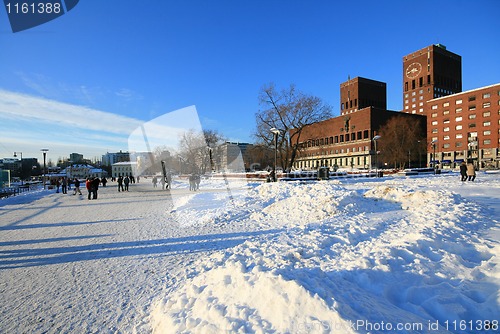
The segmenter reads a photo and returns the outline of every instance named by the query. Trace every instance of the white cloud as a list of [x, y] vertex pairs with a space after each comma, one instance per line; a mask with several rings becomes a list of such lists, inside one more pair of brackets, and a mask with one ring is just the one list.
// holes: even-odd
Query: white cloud
[[143, 121], [81, 106], [73, 105], [52, 100], [4, 90], [0, 89], [0, 129], [2, 144], [0, 151], [0, 156], [10, 156], [13, 151], [23, 151], [25, 157], [31, 156], [36, 157], [39, 153], [40, 148], [45, 147], [49, 148], [52, 155], [65, 157], [74, 152], [95, 156], [105, 153], [107, 149], [112, 150], [127, 150], [127, 139], [131, 132], [143, 123]]
[[77, 106], [52, 100], [6, 91], [0, 89], [0, 117], [15, 120], [32, 120], [44, 123], [54, 124], [55, 123], [86, 129], [121, 134], [127, 134], [144, 122], [139, 120], [114, 114], [93, 109], [81, 106]]

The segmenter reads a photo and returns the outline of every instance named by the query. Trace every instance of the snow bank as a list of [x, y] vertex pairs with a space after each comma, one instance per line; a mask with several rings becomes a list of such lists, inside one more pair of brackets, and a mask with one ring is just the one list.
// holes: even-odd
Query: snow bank
[[258, 267], [248, 270], [237, 263], [231, 261], [224, 266], [202, 274], [196, 277], [173, 296], [165, 301], [155, 309], [153, 316], [153, 330], [158, 333], [185, 332], [199, 332], [210, 333], [233, 332], [254, 333], [276, 331], [283, 333], [289, 332], [296, 333], [305, 329], [316, 332], [329, 332], [333, 321], [337, 329], [342, 329], [342, 333], [350, 333], [349, 324], [345, 321], [320, 298], [312, 295], [303, 287], [294, 281], [284, 279], [281, 275], [277, 275], [272, 272], [262, 270]]
[[[240, 332], [289, 332], [293, 333], [362, 332], [392, 329], [401, 333], [430, 332], [436, 326], [443, 331], [453, 321], [483, 322], [497, 320], [500, 308], [498, 257], [500, 253], [499, 241], [486, 239], [482, 232], [499, 223], [487, 216], [482, 208], [447, 190], [423, 189], [418, 182], [409, 185], [392, 181], [392, 185], [382, 184], [365, 189], [348, 189], [342, 185], [326, 182], [305, 184], [291, 183], [263, 184], [240, 195], [235, 201], [241, 208], [238, 212], [226, 206], [218, 206], [218, 213], [212, 208], [202, 209], [195, 214], [199, 217], [208, 217], [203, 224], [220, 224], [238, 221], [257, 225], [273, 233], [264, 233], [229, 250], [221, 251], [199, 261], [182, 283], [170, 288], [167, 295], [154, 306], [151, 321], [155, 332], [217, 333], [221, 331]], [[470, 328], [464, 332], [473, 333], [475, 329]], [[182, 207], [177, 214], [183, 215]]]

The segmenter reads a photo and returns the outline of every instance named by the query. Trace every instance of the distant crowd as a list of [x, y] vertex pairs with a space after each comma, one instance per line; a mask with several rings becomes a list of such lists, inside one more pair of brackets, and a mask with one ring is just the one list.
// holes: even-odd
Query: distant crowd
[[[80, 188], [82, 181], [75, 177], [75, 178], [60, 177], [60, 178], [51, 181], [52, 185], [56, 188], [56, 192], [66, 194], [71, 188], [73, 185], [73, 195], [77, 194], [82, 195]], [[98, 198], [98, 191], [100, 186], [106, 187], [108, 181], [105, 177], [101, 178], [97, 177], [88, 177], [85, 181], [85, 186], [88, 192], [87, 196], [89, 200], [94, 200]], [[117, 182], [117, 186], [118, 192], [128, 192], [131, 184], [139, 183], [140, 177], [135, 177], [132, 175], [119, 175], [121, 176], [111, 178], [111, 182]], [[153, 187], [157, 188], [160, 183], [163, 190], [171, 188], [172, 180], [172, 174], [168, 174], [164, 177], [154, 176], [152, 179]], [[190, 190], [195, 191], [199, 189], [199, 186], [201, 177], [196, 174], [192, 174], [189, 178]]]

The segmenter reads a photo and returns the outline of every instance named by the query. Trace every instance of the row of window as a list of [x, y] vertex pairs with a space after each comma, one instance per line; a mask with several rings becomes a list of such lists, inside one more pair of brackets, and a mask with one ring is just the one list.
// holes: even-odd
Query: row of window
[[305, 152], [300, 155], [303, 157], [308, 157], [321, 156], [339, 154], [362, 152], [366, 152], [370, 150], [369, 146], [360, 147], [362, 146], [358, 147], [354, 147], [350, 148], [343, 149], [345, 148], [335, 150], [316, 152], [311, 153], [309, 152]]
[[[346, 102], [344, 103], [346, 104], [342, 103], [341, 104], [341, 110], [348, 109], [348, 108], [352, 108], [353, 106], [353, 100], [351, 100]], [[357, 99], [354, 99], [354, 107], [357, 107]]]
[[128, 172], [132, 171], [132, 169], [129, 165], [128, 167], [113, 167], [113, 172]]
[[369, 130], [365, 130], [363, 131], [359, 131], [355, 133], [350, 133], [323, 138], [313, 140], [309, 140], [300, 144], [299, 144], [301, 148], [312, 147], [341, 143], [346, 142], [357, 140], [368, 139], [369, 137]]
[[[461, 116], [456, 116], [455, 118], [455, 122], [461, 122], [463, 119], [463, 117]], [[491, 116], [491, 112], [489, 111], [483, 113], [483, 117], [489, 117]], [[468, 114], [468, 119], [476, 119], [476, 114], [470, 114], [469, 116]], [[443, 124], [448, 124], [450, 123], [450, 119], [449, 118], [445, 118], [443, 121]], [[433, 125], [437, 125], [438, 124], [438, 120], [434, 120], [431, 124]], [[435, 117], [437, 116], [433, 116], [431, 117]], [[499, 113], [500, 115], [500, 110]], [[434, 113], [433, 115], [435, 115]]]
[[[491, 102], [484, 102], [482, 105], [482, 107], [483, 109], [491, 107]], [[472, 111], [476, 110], [476, 106], [475, 104], [471, 104], [468, 106], [468, 110], [471, 111]], [[432, 105], [431, 109], [433, 110], [437, 110], [438, 109], [438, 105]], [[446, 103], [442, 106], [446, 107], [450, 104]], [[462, 111], [462, 108], [458, 108], [456, 109], [458, 110]], [[500, 101], [499, 99], [498, 105], [500, 105]]]
[[319, 166], [323, 166], [327, 167], [332, 166], [341, 167], [346, 166], [355, 167], [353, 166], [368, 168], [368, 160], [367, 156], [357, 156], [359, 157], [340, 158], [336, 158], [320, 160], [316, 160], [298, 161], [295, 163], [295, 167], [303, 169], [312, 168], [318, 168]]
[[[491, 126], [491, 122], [490, 121], [486, 121], [481, 124], [485, 127]], [[474, 123], [469, 123], [468, 126], [468, 128], [476, 128], [478, 124]], [[456, 125], [455, 128], [455, 130], [461, 130], [463, 129], [463, 125]], [[443, 130], [443, 132], [448, 132], [450, 131], [450, 127], [444, 127]], [[435, 129], [432, 129], [432, 133], [438, 133], [438, 129], [437, 128], [433, 128]]]
[[[472, 102], [476, 101], [476, 95], [471, 95], [467, 97], [468, 102]], [[491, 93], [487, 92], [482, 94], [482, 99], [487, 99], [491, 97]], [[485, 108], [490, 107], [491, 103], [487, 101], [486, 101], [482, 103], [483, 108]], [[456, 105], [459, 105], [463, 103], [463, 99], [458, 99], [454, 101]], [[447, 107], [451, 104], [448, 101], [443, 103], [443, 107]], [[430, 107], [433, 109], [437, 109], [438, 105], [437, 104]], [[498, 90], [496, 95], [500, 96], [500, 90]], [[499, 100], [499, 104], [500, 106], [500, 102]]]
[[[416, 91], [413, 91], [411, 94], [411, 96], [415, 96], [417, 95]], [[406, 100], [409, 96], [408, 92], [407, 94], [406, 92], [404, 96], [405, 98]], [[418, 93], [421, 94], [425, 93], [423, 92], [425, 91], [421, 89]], [[428, 92], [430, 92], [430, 88], [428, 88]]]
[[[487, 136], [491, 135], [491, 130], [487, 130], [483, 131], [483, 136]], [[460, 139], [464, 138], [463, 134], [461, 133], [457, 133], [455, 136], [456, 139]], [[443, 140], [450, 140], [450, 136], [448, 135], [444, 135], [443, 138]], [[438, 133], [436, 132], [432, 131], [434, 132], [432, 133]], [[500, 135], [500, 131], [499, 129], [499, 133]]]
[[[435, 154], [439, 157], [440, 155], [444, 160], [447, 159], [454, 158], [452, 157], [458, 158], [462, 158], [467, 156], [467, 150], [462, 150], [458, 151], [451, 151], [439, 153]], [[489, 149], [481, 149], [483, 157], [484, 156], [500, 155], [500, 149], [491, 148]]]
[[[454, 147], [458, 148], [463, 147], [467, 147], [467, 144], [459, 141], [460, 142], [455, 142], [455, 146]], [[491, 145], [492, 142], [491, 139], [485, 139], [482, 141], [482, 145]], [[451, 148], [451, 144], [449, 143], [444, 143], [442, 146], [443, 149]], [[499, 142], [500, 144], [500, 140], [499, 138]]]
[[[483, 113], [483, 117], [487, 117], [491, 116], [491, 112], [489, 111], [484, 111]], [[435, 118], [438, 117], [438, 113], [436, 112], [434, 112], [430, 114], [431, 118]], [[456, 114], [460, 114], [462, 112], [462, 108], [457, 108], [455, 111]], [[450, 110], [444, 110], [443, 112], [443, 116], [450, 114]], [[471, 119], [476, 117], [476, 114], [471, 114], [468, 116], [470, 120]], [[498, 115], [500, 115], [500, 108], [498, 111]], [[475, 111], [471, 109], [470, 111]]]

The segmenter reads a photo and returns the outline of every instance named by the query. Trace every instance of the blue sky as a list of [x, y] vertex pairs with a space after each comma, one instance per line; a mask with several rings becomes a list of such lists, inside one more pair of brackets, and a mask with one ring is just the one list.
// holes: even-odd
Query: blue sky
[[361, 76], [387, 83], [388, 109], [402, 109], [402, 56], [437, 42], [462, 56], [463, 91], [500, 82], [500, 19], [500, 0], [349, 1], [302, 1], [258, 0], [246, 1], [82, 0], [73, 10], [50, 22], [22, 32], [12, 34], [4, 6], [0, 11], [0, 157], [11, 157], [14, 151], [23, 151], [23, 157], [41, 158], [40, 148], [49, 148], [49, 158], [56, 160], [73, 152], [82, 153], [87, 158], [99, 157], [107, 151], [127, 150], [127, 137], [142, 123], [173, 111], [194, 105], [203, 128], [217, 130], [233, 141], [253, 142], [259, 88], [273, 81], [280, 88], [294, 83], [301, 91], [318, 96], [332, 106], [335, 114], [339, 114], [339, 85], [349, 77]]

